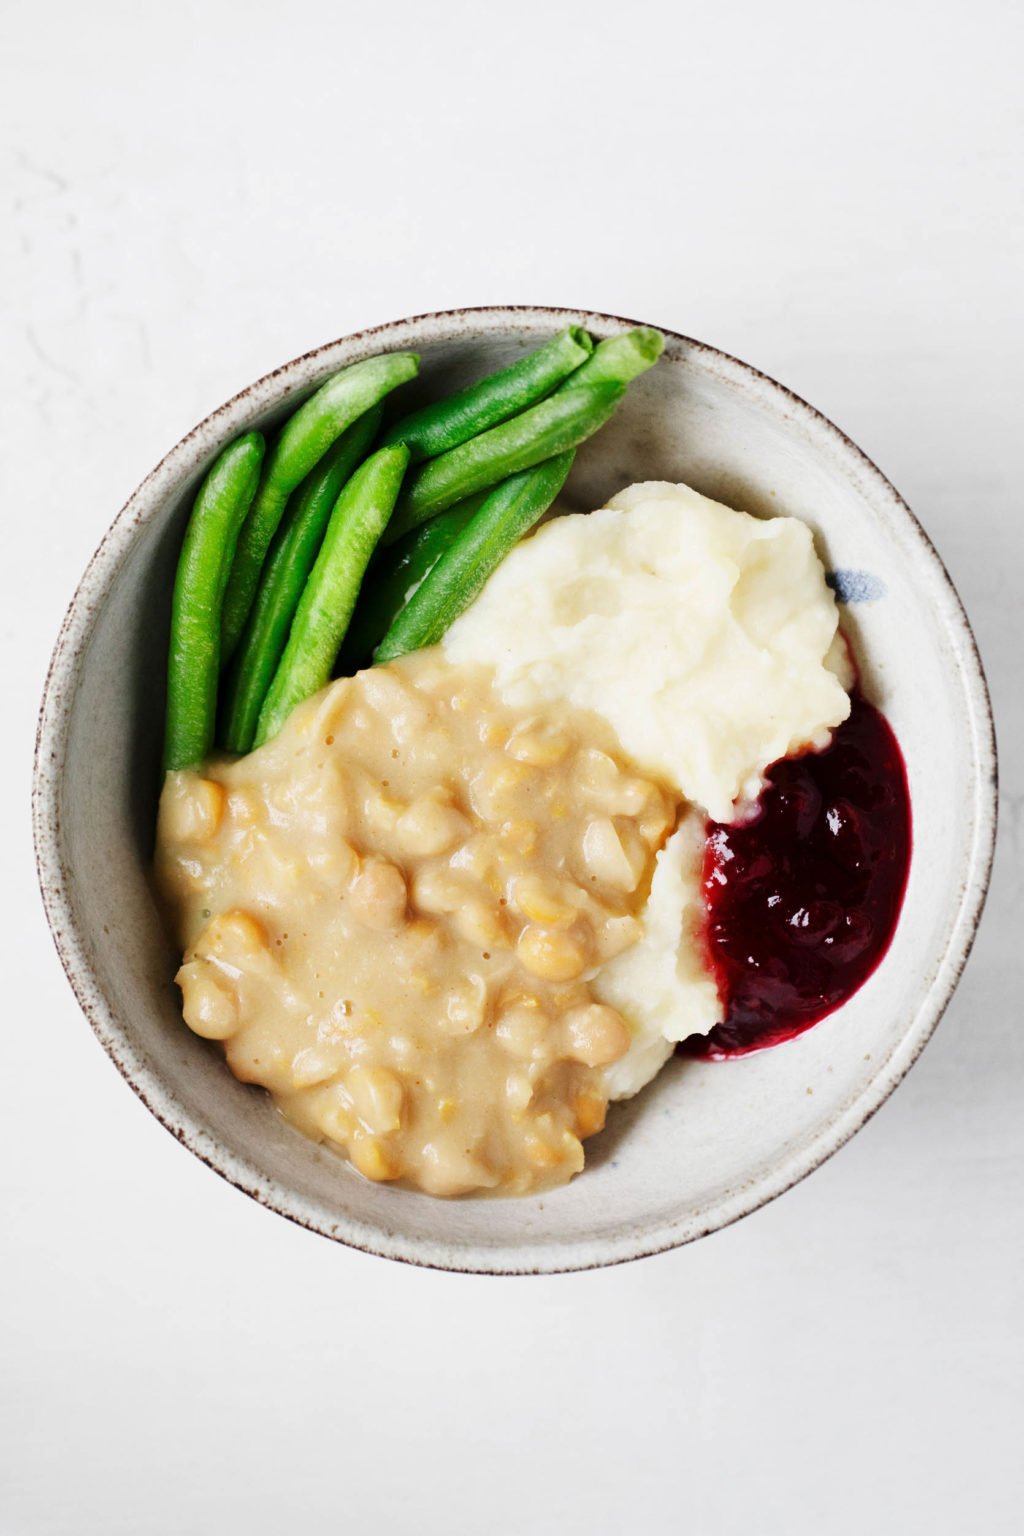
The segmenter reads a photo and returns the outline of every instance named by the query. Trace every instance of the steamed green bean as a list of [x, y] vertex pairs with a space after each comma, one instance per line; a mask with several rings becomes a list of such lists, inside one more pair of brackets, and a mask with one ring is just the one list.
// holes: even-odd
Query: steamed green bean
[[287, 499], [345, 429], [399, 385], [416, 375], [419, 358], [414, 354], [400, 353], [377, 356], [353, 365], [334, 375], [288, 419], [269, 453], [256, 497], [241, 531], [224, 600], [221, 664], [228, 663], [237, 646], [255, 596], [266, 553], [281, 519]]

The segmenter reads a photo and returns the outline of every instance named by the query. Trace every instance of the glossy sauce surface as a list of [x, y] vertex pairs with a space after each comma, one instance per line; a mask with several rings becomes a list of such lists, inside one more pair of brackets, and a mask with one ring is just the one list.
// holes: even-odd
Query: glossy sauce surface
[[303, 1132], [341, 1151], [368, 1179], [400, 1179], [435, 1196], [486, 1190], [520, 1193], [564, 1183], [583, 1167], [583, 1140], [601, 1129], [610, 1093], [604, 1070], [627, 1055], [633, 1035], [624, 1017], [591, 989], [600, 970], [638, 942], [656, 854], [673, 825], [677, 810], [668, 792], [625, 762], [607, 723], [570, 707], [523, 715], [502, 705], [487, 669], [451, 666], [437, 651], [425, 650], [336, 682], [298, 708], [273, 742], [239, 760], [212, 759], [200, 773], [169, 773], [161, 800], [156, 868], [159, 886], [185, 957], [177, 976], [186, 1021], [197, 1034], [220, 1042], [235, 1076], [267, 1088], [286, 1117]]
[[679, 1048], [685, 1055], [721, 1060], [773, 1045], [799, 1034], [839, 1007], [861, 986], [885, 955], [897, 922], [906, 885], [911, 849], [911, 812], [905, 765], [895, 736], [881, 713], [855, 692], [849, 719], [836, 729], [828, 749], [774, 763], [755, 818], [740, 824], [709, 823], [703, 878], [708, 917], [706, 936], [709, 959], [726, 1006], [726, 1018], [706, 1037], [692, 1037]]

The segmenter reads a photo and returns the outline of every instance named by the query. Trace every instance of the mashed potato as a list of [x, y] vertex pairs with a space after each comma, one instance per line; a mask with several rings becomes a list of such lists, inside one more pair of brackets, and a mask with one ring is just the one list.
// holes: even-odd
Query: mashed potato
[[523, 710], [560, 698], [605, 717], [638, 767], [659, 774], [715, 820], [728, 821], [759, 794], [768, 764], [803, 747], [827, 745], [829, 730], [847, 718], [850, 700], [826, 659], [837, 631], [837, 610], [807, 524], [789, 517], [761, 520], [720, 505], [679, 484], [647, 483], [624, 490], [599, 512], [556, 518], [512, 551], [443, 642], [453, 662], [482, 662], [494, 667], [505, 702]]
[[629, 1056], [611, 1069], [614, 1096], [633, 1094], [656, 1074], [677, 1039], [712, 1028], [723, 1012], [694, 935], [701, 907], [700, 874], [703, 818], [732, 821], [758, 796], [769, 764], [804, 747], [822, 748], [851, 707], [836, 665], [837, 610], [806, 523], [783, 516], [764, 521], [715, 503], [685, 486], [654, 482], [624, 489], [602, 511], [556, 518], [513, 550], [442, 642], [450, 660], [491, 665], [506, 704], [525, 711], [557, 700], [597, 712], [612, 725], [624, 749], [642, 770], [661, 776], [695, 807], [660, 855], [646, 911], [644, 940], [605, 969], [598, 983], [604, 997], [627, 1016], [636, 1035]]

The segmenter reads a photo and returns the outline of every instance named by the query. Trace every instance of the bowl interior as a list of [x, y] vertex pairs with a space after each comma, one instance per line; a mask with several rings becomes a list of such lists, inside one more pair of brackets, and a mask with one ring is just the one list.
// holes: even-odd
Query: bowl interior
[[671, 339], [663, 362], [632, 387], [618, 416], [580, 455], [565, 497], [570, 505], [592, 509], [632, 480], [681, 480], [746, 511], [796, 514], [813, 526], [826, 567], [861, 574], [861, 600], [843, 610], [868, 693], [892, 722], [907, 760], [915, 822], [915, 849], [905, 907], [894, 943], [881, 967], [852, 1002], [795, 1042], [725, 1065], [674, 1061], [641, 1097], [612, 1111], [606, 1133], [589, 1143], [586, 1175], [565, 1189], [526, 1200], [442, 1202], [364, 1181], [335, 1156], [291, 1131], [262, 1092], [236, 1083], [217, 1052], [185, 1029], [172, 979], [177, 961], [161, 926], [148, 881], [159, 770], [167, 620], [175, 559], [196, 482], [223, 441], [250, 426], [269, 426], [336, 367], [378, 351], [412, 347], [423, 354], [419, 393], [446, 390], [518, 356], [569, 320], [608, 335], [620, 326], [606, 317], [564, 312], [498, 310], [429, 317], [333, 344], [266, 379], [226, 406], [174, 450], [129, 503], [86, 574], [58, 644], [41, 727], [36, 810], [41, 873], [54, 933], [76, 990], [111, 1055], [165, 1124], [238, 1185], [295, 1219], [369, 1250], [419, 1262], [477, 1270], [532, 1271], [614, 1262], [693, 1238], [764, 1202], [820, 1162], [876, 1108], [926, 1041], [961, 967], [984, 891], [992, 828], [991, 747], [984, 687], [969, 631], [939, 561], [890, 486], [834, 428], [775, 384], [719, 353], [680, 338]]

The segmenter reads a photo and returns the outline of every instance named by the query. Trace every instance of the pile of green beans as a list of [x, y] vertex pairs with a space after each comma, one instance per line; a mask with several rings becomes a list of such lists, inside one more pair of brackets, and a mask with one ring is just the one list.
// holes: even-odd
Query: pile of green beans
[[456, 617], [470, 605], [501, 560], [551, 506], [569, 474], [575, 454], [572, 449], [509, 477], [491, 491], [464, 531], [445, 549], [394, 619], [374, 653], [374, 661], [380, 664], [439, 641]]
[[340, 659], [342, 670], [357, 669], [368, 660], [398, 614], [438, 560], [467, 525], [484, 501], [487, 493], [479, 493], [416, 528], [386, 553], [390, 557], [370, 572], [364, 584], [346, 636]]
[[338, 498], [318, 557], [299, 604], [285, 651], [260, 713], [255, 742], [259, 746], [279, 731], [294, 707], [326, 685], [351, 616], [365, 570], [394, 507], [409, 459], [409, 451], [402, 443], [379, 449], [355, 474]]
[[384, 444], [402, 442], [409, 446], [412, 464], [440, 455], [536, 403], [586, 362], [594, 350], [591, 337], [581, 327], [569, 327], [536, 351], [454, 395], [428, 405], [397, 422], [382, 438]]
[[220, 659], [222, 602], [240, 528], [255, 493], [265, 445], [260, 433], [248, 432], [221, 451], [204, 480], [196, 498], [179, 559], [172, 601], [164, 757], [167, 770], [196, 766], [208, 753], [213, 743]]
[[497, 564], [550, 507], [569, 474], [577, 447], [609, 420], [629, 382], [656, 362], [664, 346], [660, 332], [640, 327], [595, 344], [585, 330], [572, 326], [509, 366], [448, 397], [401, 416], [381, 433], [384, 398], [418, 373], [417, 356], [400, 352], [367, 359], [333, 375], [286, 421], [267, 451], [258, 431], [244, 434], [221, 451], [200, 486], [183, 542], [172, 602], [164, 763], [168, 770], [198, 767], [217, 744], [240, 754], [271, 740], [297, 705], [328, 683], [339, 656], [350, 666], [389, 660], [437, 641], [476, 596]]
[[412, 354], [392, 354], [368, 359], [333, 376], [287, 421], [269, 454], [256, 497], [242, 527], [223, 605], [222, 638], [222, 662], [229, 661], [238, 643], [254, 599], [264, 560], [288, 499], [343, 431], [397, 386], [416, 375], [420, 359]]
[[270, 549], [240, 643], [225, 679], [220, 736], [223, 745], [231, 752], [246, 753], [253, 747], [260, 711], [283, 653], [293, 621], [335, 505], [343, 487], [366, 454], [380, 426], [381, 410], [376, 406], [347, 429], [308, 476], [289, 503]]
[[423, 465], [411, 476], [385, 540], [388, 544], [460, 500], [508, 476], [575, 447], [598, 430], [613, 414], [624, 392], [624, 384], [604, 380], [587, 389], [569, 391], [563, 386], [550, 398]]

